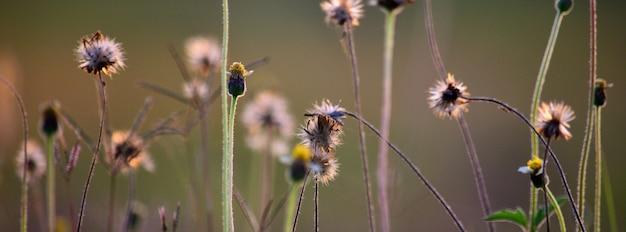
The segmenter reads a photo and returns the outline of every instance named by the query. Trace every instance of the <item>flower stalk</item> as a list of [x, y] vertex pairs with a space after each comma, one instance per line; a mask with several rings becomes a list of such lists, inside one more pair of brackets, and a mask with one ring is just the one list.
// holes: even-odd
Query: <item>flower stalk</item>
[[232, 168], [229, 161], [233, 160], [230, 151], [230, 134], [228, 120], [228, 110], [227, 65], [228, 46], [229, 36], [229, 0], [222, 0], [223, 31], [222, 38], [221, 74], [222, 115], [222, 168], [222, 223], [224, 232], [230, 232], [234, 231], [233, 205], [232, 202], [233, 184], [231, 178]]

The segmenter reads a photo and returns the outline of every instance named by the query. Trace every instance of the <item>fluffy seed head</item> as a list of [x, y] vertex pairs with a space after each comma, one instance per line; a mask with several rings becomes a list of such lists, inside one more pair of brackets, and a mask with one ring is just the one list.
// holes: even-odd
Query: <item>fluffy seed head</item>
[[339, 26], [343, 26], [347, 22], [351, 23], [354, 27], [359, 25], [358, 19], [363, 17], [363, 6], [361, 0], [329, 0], [325, 1], [320, 5], [322, 9], [326, 14], [326, 22], [328, 23], [332, 21]]
[[185, 51], [188, 58], [188, 64], [191, 70], [197, 72], [200, 76], [205, 77], [209, 74], [215, 70], [218, 70], [220, 63], [222, 50], [220, 45], [217, 39], [210, 37], [197, 36], [191, 38], [186, 41], [185, 46]]
[[141, 138], [134, 134], [130, 135], [129, 131], [114, 131], [111, 140], [111, 152], [109, 152], [108, 159], [109, 163], [112, 164], [114, 172], [119, 171], [126, 172], [130, 169], [137, 169], [140, 165], [150, 172], [155, 170], [154, 164], [148, 153], [144, 150], [146, 146]]
[[[43, 151], [39, 145], [33, 140], [28, 140], [26, 147], [26, 153], [25, 155], [23, 146], [16, 156], [16, 171], [17, 175], [21, 181], [26, 181], [27, 184], [31, 184], [38, 181], [45, 175], [47, 167], [46, 161], [46, 157]], [[26, 178], [24, 178], [23, 170], [26, 166]], [[26, 164], [24, 160], [26, 154]]]
[[242, 117], [243, 123], [248, 130], [247, 143], [252, 149], [261, 151], [267, 148], [269, 140], [271, 143], [273, 155], [284, 155], [288, 150], [286, 142], [293, 136], [295, 128], [293, 118], [288, 111], [288, 107], [287, 100], [281, 95], [272, 91], [264, 91], [255, 96], [254, 100], [246, 105]]
[[550, 102], [549, 104], [542, 102], [538, 108], [536, 121], [535, 123], [535, 127], [537, 131], [547, 138], [552, 138], [557, 139], [561, 137], [568, 141], [572, 136], [568, 129], [570, 127], [569, 122], [575, 118], [574, 112], [571, 107], [561, 102], [561, 103]]
[[302, 130], [298, 135], [303, 144], [311, 148], [315, 154], [316, 150], [321, 150], [325, 152], [330, 152], [342, 143], [340, 137], [343, 133], [342, 128], [340, 124], [329, 116], [324, 114], [317, 114], [319, 115], [314, 115], [308, 118], [305, 125]]
[[99, 31], [91, 36], [82, 38], [79, 42], [78, 46], [75, 50], [76, 58], [79, 63], [78, 69], [79, 68], [89, 73], [97, 74], [102, 73], [110, 76], [120, 70], [124, 69], [125, 66], [124, 61], [125, 60], [123, 51], [120, 43], [115, 42], [115, 40], [105, 36]]
[[198, 96], [200, 99], [207, 100], [209, 93], [209, 89], [208, 85], [204, 79], [198, 78], [193, 78], [191, 81], [183, 83], [183, 90], [184, 96], [190, 99], [194, 98], [194, 96]]
[[335, 158], [333, 153], [322, 151], [324, 150], [313, 150], [313, 155], [311, 160], [309, 163], [309, 168], [313, 173], [316, 181], [325, 185], [327, 185], [330, 181], [334, 180], [338, 173], [339, 163]]
[[332, 104], [329, 99], [325, 99], [319, 104], [315, 103], [312, 110], [308, 110], [307, 116], [312, 115], [323, 114], [328, 116], [335, 120], [339, 124], [343, 126], [343, 121], [342, 121], [346, 116], [345, 112], [346, 112], [345, 108], [339, 106], [339, 104], [335, 105]]
[[41, 117], [39, 125], [40, 131], [41, 134], [45, 137], [49, 138], [55, 135], [56, 135], [59, 130], [59, 116], [57, 110], [51, 105], [44, 105], [41, 109]]
[[461, 82], [456, 82], [453, 75], [449, 74], [445, 82], [443, 81], [438, 81], [437, 84], [429, 89], [430, 97], [428, 98], [429, 102], [429, 107], [433, 109], [434, 113], [441, 118], [449, 117], [454, 118], [458, 117], [460, 113], [468, 111], [466, 105], [469, 101], [462, 98], [470, 95], [466, 91], [467, 87]]

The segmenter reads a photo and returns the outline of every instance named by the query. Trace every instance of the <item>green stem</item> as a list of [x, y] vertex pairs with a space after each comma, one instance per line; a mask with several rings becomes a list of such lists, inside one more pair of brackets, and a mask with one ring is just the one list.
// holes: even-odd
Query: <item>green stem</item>
[[587, 117], [587, 121], [584, 134], [583, 145], [579, 166], [578, 175], [578, 182], [577, 191], [578, 193], [577, 200], [579, 207], [579, 214], [584, 218], [586, 183], [586, 172], [588, 164], [589, 151], [591, 146], [592, 136], [593, 133], [591, 131], [594, 126], [594, 119], [596, 116], [596, 111], [591, 108], [595, 108], [590, 99], [589, 104], [591, 105], [588, 111]]
[[293, 183], [289, 190], [289, 194], [285, 211], [285, 217], [283, 229], [284, 232], [291, 232], [293, 225], [297, 203], [297, 202], [299, 195], [299, 191], [298, 191], [302, 186], [302, 182], [298, 182], [300, 183]]
[[538, 190], [531, 184], [530, 203], [530, 212], [529, 210], [530, 217], [528, 218], [532, 219], [528, 221], [529, 223], [529, 231], [531, 232], [535, 232], [537, 228], [536, 229], [536, 225], [533, 221], [533, 220], [536, 216], [537, 206], [537, 194]]
[[[546, 232], [550, 232], [550, 227], [548, 207], [548, 199], [547, 186], [548, 179], [547, 176], [547, 166], [546, 168], [548, 149], [552, 138], [550, 136], [547, 140], [546, 151], [545, 150], [542, 160], [543, 158], [542, 169], [542, 173], [541, 173], [543, 181], [544, 199], [544, 208], [546, 211], [546, 216], [545, 220], [546, 224]], [[555, 205], [555, 208], [559, 206], [557, 205], [559, 204]]]
[[[367, 154], [366, 155], [365, 137], [363, 127], [363, 123], [359, 121], [358, 126], [359, 140], [363, 173], [364, 177], [367, 209], [368, 214], [369, 230], [371, 232], [375, 231], [376, 226], [371, 194], [371, 185], [369, 177], [369, 168]], [[355, 109], [357, 117], [361, 117], [362, 113], [361, 109], [360, 88], [360, 79], [357, 66], [357, 60], [352, 29], [352, 24], [349, 22], [344, 24], [345, 26], [345, 32], [347, 37], [349, 53], [353, 77], [353, 83], [355, 103]]]
[[224, 208], [224, 219], [227, 220], [224, 225], [225, 226], [224, 231], [226, 232], [230, 232], [234, 231], [234, 220], [232, 204], [233, 186], [233, 169], [234, 147], [234, 126], [236, 107], [237, 101], [237, 97], [232, 97], [229, 115], [227, 125], [228, 137], [228, 141], [227, 145], [228, 147], [226, 156], [223, 163], [225, 171], [224, 175], [225, 179], [223, 180], [224, 188], [223, 194]]
[[55, 231], [56, 217], [56, 204], [55, 198], [56, 200], [55, 183], [55, 174], [56, 169], [54, 151], [54, 141], [53, 136], [47, 136], [46, 139], [47, 166], [47, 201], [48, 231]]
[[222, 174], [222, 209], [223, 213], [222, 217], [223, 231], [228, 232], [234, 231], [234, 221], [232, 213], [232, 187], [231, 182], [228, 182], [230, 176], [231, 168], [229, 165], [230, 155], [229, 143], [230, 135], [228, 128], [228, 121], [227, 123], [228, 113], [227, 64], [229, 29], [229, 13], [228, 0], [222, 0], [223, 13], [223, 35], [222, 40], [221, 75], [222, 114], [222, 155], [223, 153], [222, 162], [223, 160], [222, 167], [223, 167]]
[[604, 189], [605, 196], [610, 225], [610, 231], [617, 232], [618, 230], [616, 215], [615, 208], [615, 201], [613, 195], [612, 187], [609, 174], [608, 167], [606, 160], [606, 157], [602, 157], [605, 159], [602, 163], [602, 185]]
[[[563, 214], [559, 204], [557, 200], [549, 188], [547, 186], [544, 188], [548, 197], [550, 201], [550, 202], [554, 207], [555, 212], [559, 221], [560, 228], [561, 232], [566, 232], [566, 226]], [[549, 215], [548, 208], [546, 208], [546, 220]]]
[[110, 179], [109, 200], [108, 218], [107, 223], [107, 227], [106, 231], [109, 232], [113, 231], [114, 219], [115, 198], [116, 181], [116, 174], [111, 174]]
[[[385, 14], [385, 28], [383, 60], [383, 91], [381, 113], [381, 127], [380, 125], [382, 136], [388, 138], [389, 136], [391, 115], [392, 97], [392, 79], [393, 57], [395, 28], [397, 13], [399, 11], [394, 11], [382, 10]], [[389, 212], [388, 189], [389, 172], [388, 157], [388, 148], [384, 141], [380, 140], [379, 144], [377, 177], [378, 179], [378, 203], [380, 208], [382, 232], [387, 232], [391, 230]]]
[[602, 159], [601, 136], [601, 107], [595, 107], [596, 116], [595, 137], [595, 143], [596, 163], [595, 184], [594, 207], [594, 231], [599, 232], [601, 229], [601, 223], [600, 225], [601, 217], [601, 210], [602, 176]]

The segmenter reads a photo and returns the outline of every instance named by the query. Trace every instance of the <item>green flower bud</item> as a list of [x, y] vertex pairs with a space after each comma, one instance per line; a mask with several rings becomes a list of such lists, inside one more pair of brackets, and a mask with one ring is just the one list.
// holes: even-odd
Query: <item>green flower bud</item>
[[52, 105], [46, 105], [44, 109], [43, 107], [40, 125], [40, 129], [43, 135], [47, 137], [51, 137], [55, 135], [58, 131], [59, 130], [58, 115], [57, 111], [54, 109]]
[[597, 79], [595, 84], [594, 95], [594, 105], [597, 107], [604, 107], [606, 104], [606, 94], [605, 90], [613, 85], [608, 83], [604, 80], [602, 79]]
[[229, 69], [229, 77], [227, 85], [228, 89], [228, 93], [234, 98], [245, 95], [246, 87], [245, 79], [249, 73], [245, 69], [244, 65], [238, 62], [234, 62]]
[[556, 10], [562, 14], [566, 15], [567, 14], [572, 10], [574, 2], [574, 0], [556, 0], [555, 2], [555, 6]]

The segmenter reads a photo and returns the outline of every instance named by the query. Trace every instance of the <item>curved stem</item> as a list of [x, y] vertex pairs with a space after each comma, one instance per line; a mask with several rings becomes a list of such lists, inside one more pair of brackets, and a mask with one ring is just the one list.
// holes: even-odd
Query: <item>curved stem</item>
[[[555, 212], [559, 221], [560, 228], [561, 232], [566, 232], [566, 226], [563, 214], [559, 204], [557, 200], [549, 188], [546, 186], [544, 189], [546, 192], [548, 199], [549, 197], [550, 202], [554, 207]], [[547, 219], [549, 216], [547, 209], [549, 208], [546, 208], [546, 222], [547, 224]]]
[[23, 179], [21, 185], [21, 208], [20, 231], [25, 232], [27, 231], [28, 213], [28, 185], [26, 181], [27, 171], [28, 165], [26, 165], [28, 162], [28, 154], [27, 150], [28, 130], [27, 115], [24, 103], [21, 97], [18, 92], [15, 88], [4, 76], [0, 75], [0, 81], [8, 87], [13, 94], [15, 98], [20, 109], [22, 122], [23, 134], [24, 162], [24, 166], [22, 172]]
[[101, 117], [97, 142], [95, 151], [94, 151], [89, 169], [88, 176], [83, 190], [80, 209], [78, 219], [78, 224], [75, 231], [80, 232], [84, 215], [84, 211], [86, 204], [87, 196], [91, 181], [94, 171], [97, 159], [100, 149], [103, 137], [102, 133], [103, 133], [105, 121], [107, 113], [106, 111], [107, 107], [107, 100], [105, 88], [107, 86], [102, 78], [101, 73], [98, 73], [98, 77], [97, 84], [99, 92], [99, 96], [101, 105]]
[[[383, 91], [381, 111], [381, 123], [380, 125], [382, 136], [389, 137], [391, 115], [392, 99], [392, 79], [393, 59], [395, 24], [398, 11], [394, 11], [382, 10], [385, 14], [385, 32], [384, 41], [383, 64]], [[389, 204], [388, 193], [389, 171], [388, 148], [382, 139], [379, 144], [377, 177], [378, 181], [378, 202], [380, 210], [382, 231], [386, 232], [390, 231], [390, 223]]]
[[451, 218], [460, 231], [466, 231], [463, 225], [456, 214], [452, 210], [451, 206], [447, 203], [443, 197], [435, 188], [426, 178], [412, 161], [396, 146], [392, 143], [386, 138], [382, 136], [380, 132], [370, 123], [355, 114], [351, 112], [345, 111], [346, 115], [350, 116], [360, 122], [366, 126], [376, 134], [380, 139], [385, 141], [387, 145], [407, 163], [413, 171], [439, 202], [443, 207]]
[[[362, 123], [358, 123], [359, 138], [362, 164], [365, 186], [367, 206], [370, 231], [372, 232], [376, 229], [375, 222], [375, 218], [373, 208], [371, 193], [371, 184], [369, 178], [368, 163], [368, 159], [366, 154], [365, 137]], [[362, 114], [361, 110], [360, 93], [360, 79], [357, 66], [357, 61], [352, 30], [352, 26], [349, 22], [344, 24], [345, 26], [345, 32], [348, 38], [348, 46], [353, 76], [354, 95], [355, 99], [355, 105], [356, 115], [360, 117]]]
[[557, 167], [561, 180], [563, 186], [567, 194], [574, 215], [579, 227], [583, 232], [586, 231], [582, 220], [578, 212], [578, 208], [576, 204], [573, 199], [569, 185], [565, 177], [563, 169], [558, 159], [546, 141], [539, 133], [528, 119], [517, 110], [506, 104], [498, 100], [493, 98], [479, 97], [466, 97], [461, 97], [467, 100], [478, 101], [490, 102], [498, 105], [503, 108], [508, 112], [512, 112], [522, 120], [535, 134], [543, 144], [546, 148], [554, 162]]
[[431, 52], [431, 56], [434, 64], [437, 69], [439, 75], [442, 80], [445, 80], [447, 76], [447, 73], [439, 51], [436, 40], [433, 21], [432, 17], [432, 13], [431, 0], [424, 0], [424, 4], [425, 26], [426, 27], [429, 44], [429, 46]]
[[227, 123], [228, 113], [227, 64], [229, 29], [229, 11], [228, 0], [222, 0], [223, 29], [221, 65], [221, 84], [222, 106], [222, 155], [223, 153], [222, 162], [222, 211], [222, 219], [223, 231], [228, 232], [234, 231], [234, 224], [232, 212], [232, 186], [229, 186], [227, 180], [229, 180], [230, 173], [229, 158], [230, 160], [229, 150], [230, 152], [229, 145], [230, 134], [228, 128], [228, 121]]
[[594, 231], [599, 232], [601, 229], [601, 223], [600, 225], [601, 217], [601, 204], [602, 182], [602, 159], [601, 136], [601, 107], [595, 107], [596, 115], [595, 138], [596, 167], [595, 180], [594, 210]]
[[56, 170], [54, 148], [54, 140], [53, 136], [46, 136], [46, 142], [47, 164], [47, 201], [48, 231], [54, 231], [56, 226], [56, 189], [56, 184], [55, 178]]
[[295, 232], [297, 227], [297, 223], [299, 216], [302, 201], [306, 187], [306, 183], [308, 179], [309, 173], [310, 172], [307, 172], [303, 180], [301, 190], [300, 188], [300, 192], [297, 205], [295, 212], [295, 216], [294, 216], [292, 225], [291, 232]]

